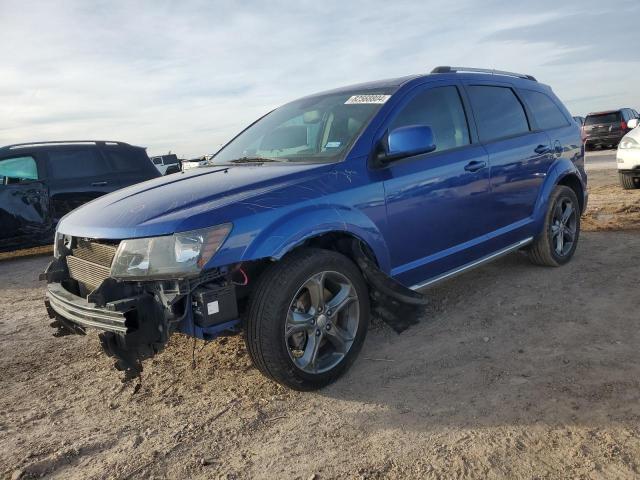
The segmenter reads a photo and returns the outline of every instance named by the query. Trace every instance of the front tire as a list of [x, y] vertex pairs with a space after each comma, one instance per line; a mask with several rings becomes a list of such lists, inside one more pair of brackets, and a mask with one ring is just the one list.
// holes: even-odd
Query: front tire
[[635, 178], [631, 175], [625, 173], [619, 172], [619, 181], [622, 188], [628, 190], [640, 188], [640, 178]]
[[545, 218], [543, 231], [534, 242], [528, 253], [530, 259], [534, 264], [555, 267], [565, 264], [570, 261], [577, 247], [580, 233], [580, 217], [581, 213], [579, 204], [576, 194], [571, 188], [560, 185], [555, 187], [549, 200], [549, 206]]
[[294, 252], [270, 267], [260, 276], [252, 294], [245, 330], [245, 340], [248, 351], [255, 365], [263, 374], [288, 387], [303, 391], [319, 389], [333, 382], [343, 374], [354, 361], [366, 337], [369, 319], [369, 298], [366, 284], [358, 268], [350, 259], [334, 251], [307, 248]]

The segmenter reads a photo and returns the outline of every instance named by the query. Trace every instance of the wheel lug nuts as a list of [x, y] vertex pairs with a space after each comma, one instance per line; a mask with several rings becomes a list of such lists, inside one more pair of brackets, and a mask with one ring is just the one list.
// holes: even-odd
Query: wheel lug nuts
[[327, 324], [326, 326], [326, 330], [330, 330], [331, 328], [331, 324]]
[[320, 329], [317, 329], [315, 335], [318, 336], [322, 333], [321, 332]]
[[334, 313], [330, 310], [328, 310], [327, 313], [328, 316], [330, 316]]

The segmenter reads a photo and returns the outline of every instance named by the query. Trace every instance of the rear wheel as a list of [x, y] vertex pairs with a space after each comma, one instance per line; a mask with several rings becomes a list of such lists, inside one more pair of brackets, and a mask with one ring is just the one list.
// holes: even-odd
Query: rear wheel
[[577, 247], [580, 231], [580, 208], [576, 194], [571, 188], [560, 185], [555, 188], [549, 200], [549, 207], [545, 216], [544, 229], [535, 241], [528, 253], [531, 261], [536, 264], [547, 266], [559, 266], [568, 262], [572, 257]]
[[640, 177], [635, 178], [631, 175], [626, 173], [619, 172], [619, 182], [623, 189], [633, 189], [640, 188]]
[[369, 315], [368, 291], [359, 269], [346, 257], [336, 252], [318, 249], [303, 249], [288, 256], [265, 271], [259, 279], [252, 296], [245, 332], [245, 340], [250, 356], [259, 370], [283, 385], [299, 390], [311, 390], [320, 388], [334, 381], [343, 374], [355, 359], [364, 341], [368, 327]]

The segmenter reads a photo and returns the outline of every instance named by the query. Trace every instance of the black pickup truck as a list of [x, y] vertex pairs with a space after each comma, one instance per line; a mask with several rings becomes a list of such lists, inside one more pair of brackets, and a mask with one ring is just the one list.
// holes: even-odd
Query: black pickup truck
[[0, 148], [0, 251], [4, 251], [52, 243], [56, 224], [68, 212], [83, 204], [109, 192], [161, 175], [151, 162], [144, 148], [113, 141], [60, 141], [16, 144]]

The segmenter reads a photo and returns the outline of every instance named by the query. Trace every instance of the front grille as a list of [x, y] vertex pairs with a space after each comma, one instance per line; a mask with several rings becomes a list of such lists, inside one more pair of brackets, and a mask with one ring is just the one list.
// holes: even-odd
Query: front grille
[[82, 239], [77, 239], [76, 247], [72, 249], [72, 256], [103, 266], [110, 268], [117, 249], [116, 245], [107, 244], [89, 241]]
[[82, 287], [88, 291], [92, 291], [99, 287], [105, 279], [109, 278], [111, 265], [117, 249], [117, 245], [106, 244], [82, 239], [76, 239], [75, 246], [72, 250], [72, 254], [66, 257], [67, 265], [70, 277], [80, 283]]

